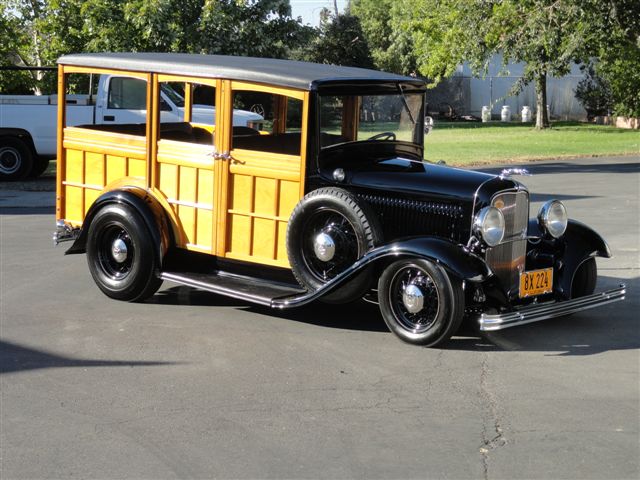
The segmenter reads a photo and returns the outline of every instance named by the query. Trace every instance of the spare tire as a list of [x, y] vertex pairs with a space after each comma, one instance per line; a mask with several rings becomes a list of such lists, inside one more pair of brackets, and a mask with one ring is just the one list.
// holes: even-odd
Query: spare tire
[[[366, 203], [361, 202], [356, 196], [340, 188], [328, 187], [315, 190], [307, 194], [294, 209], [288, 223], [286, 242], [289, 262], [295, 277], [301, 285], [311, 291], [315, 291], [344, 271], [369, 250], [380, 243], [382, 239], [381, 228], [377, 218]], [[365, 269], [341, 288], [321, 298], [328, 303], [345, 303], [360, 298], [373, 284], [369, 269]]]

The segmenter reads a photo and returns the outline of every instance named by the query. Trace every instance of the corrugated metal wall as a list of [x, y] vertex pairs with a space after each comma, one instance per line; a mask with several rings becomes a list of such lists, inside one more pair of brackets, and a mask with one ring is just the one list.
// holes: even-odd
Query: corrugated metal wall
[[[511, 109], [513, 120], [518, 119], [523, 106], [529, 106], [535, 114], [535, 88], [533, 84], [528, 84], [518, 96], [508, 96], [509, 92], [522, 73], [523, 64], [511, 64], [503, 68], [501, 56], [497, 55], [490, 63], [487, 75], [483, 78], [474, 78], [467, 65], [462, 65], [457, 75], [444, 81], [437, 87], [427, 92], [428, 111], [445, 113], [452, 108], [459, 115], [472, 115], [480, 117], [483, 105], [491, 106], [494, 118], [498, 118], [503, 105], [508, 105]], [[552, 118], [563, 120], [586, 120], [586, 112], [576, 98], [574, 91], [578, 83], [583, 77], [578, 65], [574, 65], [569, 75], [559, 78], [547, 78], [547, 100]]]

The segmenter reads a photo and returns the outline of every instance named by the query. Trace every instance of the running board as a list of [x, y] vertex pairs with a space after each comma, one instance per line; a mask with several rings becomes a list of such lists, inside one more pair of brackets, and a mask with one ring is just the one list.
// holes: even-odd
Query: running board
[[297, 297], [308, 293], [297, 285], [293, 285], [250, 277], [237, 275], [222, 271], [216, 271], [212, 273], [180, 272], [165, 271], [160, 274], [161, 279], [198, 289], [266, 306], [273, 307], [274, 300], [284, 297], [288, 298]]

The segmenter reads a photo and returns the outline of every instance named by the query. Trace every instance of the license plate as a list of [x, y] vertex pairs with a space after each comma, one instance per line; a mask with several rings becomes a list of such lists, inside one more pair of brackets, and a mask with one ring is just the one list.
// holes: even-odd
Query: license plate
[[553, 290], [553, 268], [548, 268], [544, 269], [536, 270], [520, 273], [520, 282], [519, 295], [521, 298], [539, 295], [552, 292]]

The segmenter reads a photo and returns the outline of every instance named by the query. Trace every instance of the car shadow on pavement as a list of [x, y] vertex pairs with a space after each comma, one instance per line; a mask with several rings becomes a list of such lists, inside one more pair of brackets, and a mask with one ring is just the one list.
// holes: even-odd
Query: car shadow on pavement
[[20, 345], [4, 340], [0, 340], [0, 374], [12, 373], [29, 370], [53, 368], [84, 367], [129, 367], [152, 366], [175, 365], [175, 362], [141, 361], [126, 361], [96, 360], [82, 359], [64, 356]]
[[[575, 314], [569, 317], [557, 318], [491, 333], [479, 334], [472, 324], [464, 323], [457, 335], [441, 348], [448, 350], [479, 351], [520, 351], [545, 352], [549, 355], [592, 355], [608, 351], [640, 349], [639, 323], [635, 313], [640, 307], [637, 296], [630, 293], [640, 289], [640, 278], [626, 279], [601, 276], [598, 280], [597, 291], [613, 288], [622, 283], [627, 284], [627, 296], [626, 300]], [[275, 310], [267, 307], [253, 305], [243, 301], [182, 286], [162, 290], [147, 302], [156, 304], [210, 306], [215, 307], [231, 307], [270, 316], [327, 328], [355, 331], [386, 332], [392, 337], [376, 305], [363, 301], [340, 305], [334, 305], [317, 302], [293, 310]]]
[[[543, 352], [549, 356], [578, 356], [593, 355], [611, 351], [632, 350], [640, 348], [640, 323], [637, 318], [640, 302], [636, 293], [640, 287], [640, 278], [626, 279], [603, 276], [599, 276], [596, 291], [601, 291], [613, 288], [624, 282], [628, 288], [625, 300], [590, 310], [576, 313], [571, 316], [556, 318], [495, 332], [489, 332], [482, 335], [486, 342], [496, 346], [496, 351], [508, 351]], [[445, 346], [445, 349], [480, 350], [473, 342], [466, 339], [457, 340], [455, 336], [450, 343]]]

